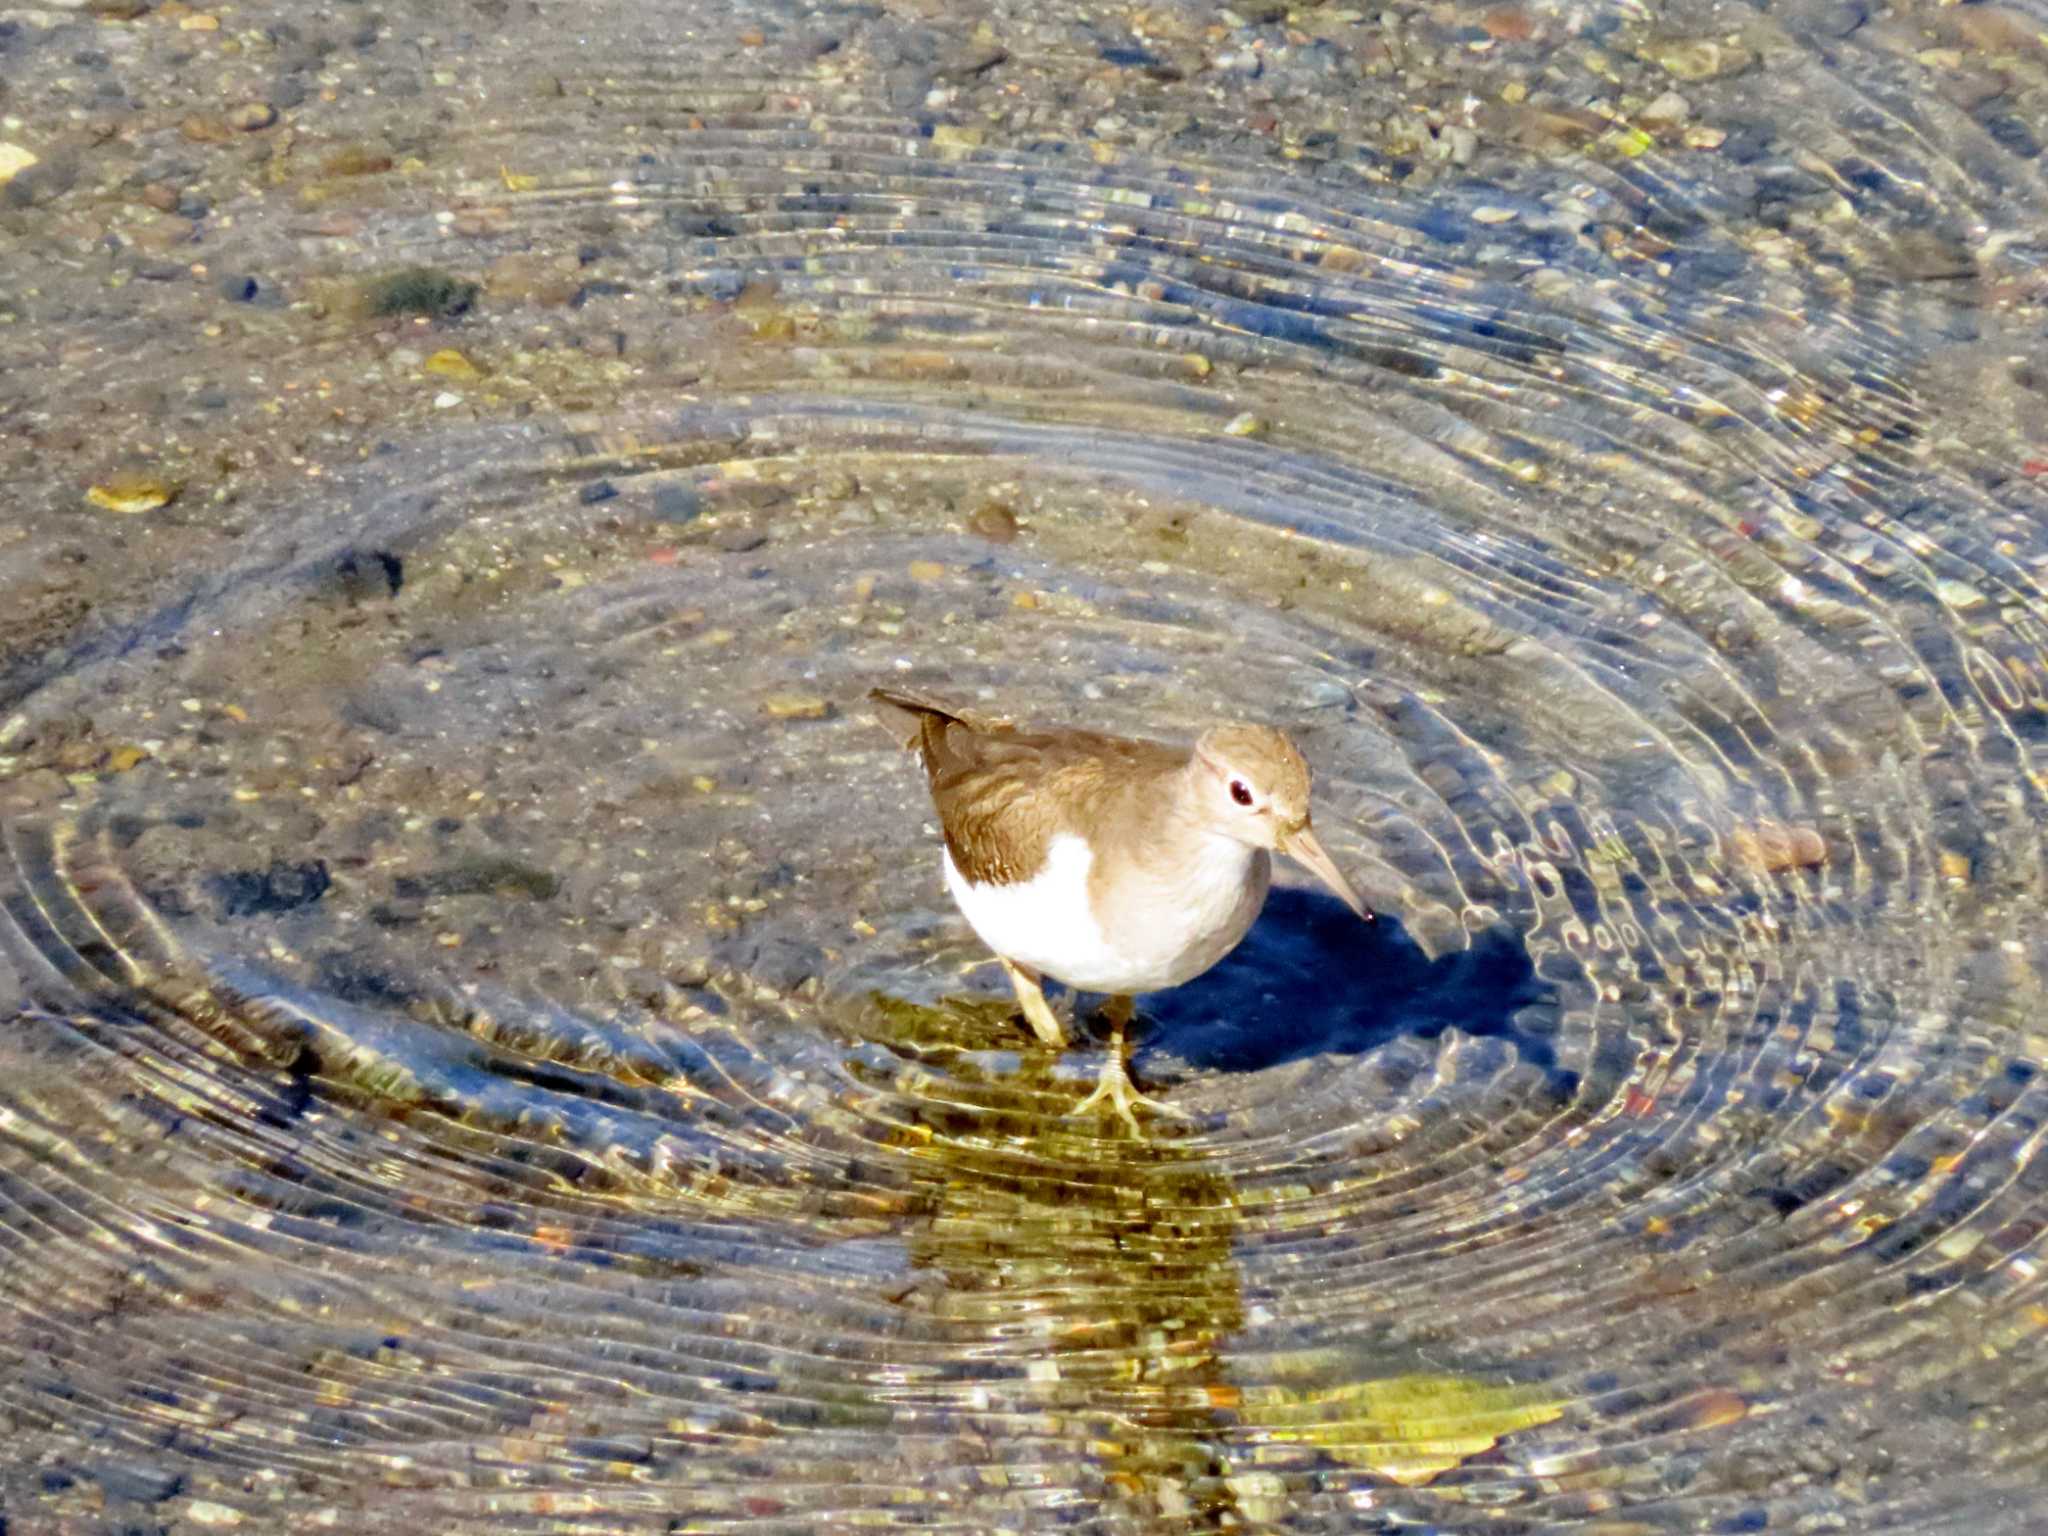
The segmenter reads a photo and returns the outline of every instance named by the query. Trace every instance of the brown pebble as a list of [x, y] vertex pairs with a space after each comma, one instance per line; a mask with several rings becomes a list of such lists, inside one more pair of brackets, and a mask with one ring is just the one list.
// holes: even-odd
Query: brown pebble
[[227, 120], [235, 129], [245, 132], [256, 131], [270, 127], [278, 121], [278, 114], [275, 108], [266, 102], [252, 101], [239, 104], [228, 113]]
[[2013, 84], [2011, 77], [1999, 70], [1963, 68], [1938, 74], [1934, 82], [1936, 91], [1952, 104], [1965, 111], [1973, 112], [2010, 92]]
[[158, 509], [175, 499], [180, 489], [177, 483], [145, 470], [112, 475], [86, 489], [86, 500], [94, 506], [123, 515], [137, 515]]
[[927, 560], [916, 560], [909, 563], [908, 571], [912, 579], [923, 582], [938, 580], [946, 574], [946, 566], [938, 562]]
[[1739, 1422], [1747, 1416], [1748, 1402], [1739, 1393], [1723, 1388], [1712, 1388], [1699, 1393], [1681, 1402], [1665, 1415], [1670, 1429], [1702, 1430], [1722, 1427]]
[[1014, 541], [1019, 531], [1019, 523], [1013, 512], [1006, 504], [996, 501], [983, 503], [970, 517], [968, 524], [970, 531], [993, 542], [1005, 544]]
[[2041, 26], [2016, 10], [1987, 4], [1959, 6], [1945, 16], [1946, 27], [1964, 44], [1981, 52], [2020, 54], [2041, 52], [2044, 46]]
[[741, 522], [723, 525], [710, 534], [709, 541], [713, 547], [728, 553], [743, 553], [758, 548], [767, 542], [767, 534], [756, 524]]
[[195, 143], [210, 144], [227, 143], [235, 137], [235, 130], [221, 117], [210, 114], [193, 114], [184, 118], [180, 125], [180, 132], [188, 140]]
[[1753, 869], [1769, 872], [1816, 866], [1827, 861], [1826, 844], [1814, 827], [1789, 824], [1764, 819], [1731, 833], [1730, 843], [1736, 858]]
[[572, 273], [559, 258], [538, 253], [517, 252], [502, 257], [489, 268], [486, 283], [488, 292], [494, 297], [556, 307], [568, 305], [580, 288]]
[[1506, 41], [1522, 41], [1531, 38], [1535, 29], [1532, 17], [1521, 6], [1498, 6], [1484, 13], [1480, 19], [1480, 24], [1490, 37]]
[[390, 155], [357, 145], [343, 148], [328, 155], [320, 164], [321, 175], [332, 177], [349, 177], [379, 174], [392, 170], [394, 162]]
[[141, 200], [148, 206], [160, 212], [170, 213], [176, 209], [181, 194], [177, 187], [167, 182], [158, 181], [149, 183], [142, 191]]
[[1708, 38], [1664, 37], [1650, 39], [1638, 44], [1635, 51], [1679, 80], [1700, 81], [1730, 77], [1747, 72], [1758, 61], [1755, 52], [1742, 43]]
[[817, 695], [794, 693], [773, 693], [762, 700], [762, 710], [771, 717], [779, 719], [823, 719], [831, 716], [832, 708], [829, 700]]
[[41, 810], [62, 800], [72, 792], [72, 787], [62, 775], [50, 769], [40, 769], [16, 775], [0, 784], [0, 814], [12, 815]]
[[197, 228], [193, 221], [174, 216], [168, 216], [141, 227], [133, 229], [130, 233], [138, 250], [158, 254], [191, 241]]

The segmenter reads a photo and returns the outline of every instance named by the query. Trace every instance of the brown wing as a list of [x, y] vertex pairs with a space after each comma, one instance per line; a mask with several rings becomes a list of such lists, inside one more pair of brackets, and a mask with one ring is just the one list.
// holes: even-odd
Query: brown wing
[[914, 719], [917, 733], [908, 743], [921, 752], [949, 852], [961, 873], [976, 884], [1011, 884], [1030, 878], [1042, 866], [1050, 840], [1061, 831], [1076, 830], [1092, 805], [1142, 792], [1147, 781], [1176, 771], [1186, 760], [1186, 753], [1157, 743], [1080, 731], [1022, 732], [1008, 725], [974, 718], [928, 697], [901, 691], [877, 689], [870, 695], [906, 723]]

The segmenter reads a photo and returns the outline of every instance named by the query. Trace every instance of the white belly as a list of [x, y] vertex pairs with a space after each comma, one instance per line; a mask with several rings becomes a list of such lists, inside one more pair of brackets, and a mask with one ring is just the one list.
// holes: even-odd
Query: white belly
[[948, 853], [942, 855], [945, 883], [972, 929], [996, 953], [1083, 991], [1130, 994], [1176, 986], [1206, 970], [1234, 946], [1255, 917], [1266, 890], [1265, 866], [1232, 848], [1219, 850], [1216, 867], [1146, 901], [1146, 920], [1119, 922], [1114, 944], [1091, 909], [1089, 883], [1093, 854], [1081, 838], [1065, 833], [1053, 838], [1044, 867], [1030, 880], [1009, 885], [977, 885], [963, 878]]

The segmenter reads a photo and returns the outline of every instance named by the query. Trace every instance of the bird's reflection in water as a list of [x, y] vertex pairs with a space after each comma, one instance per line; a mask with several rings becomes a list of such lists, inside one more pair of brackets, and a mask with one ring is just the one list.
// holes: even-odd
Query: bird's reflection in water
[[1225, 1374], [1223, 1343], [1242, 1323], [1241, 1273], [1232, 1253], [1242, 1214], [1229, 1181], [1150, 1140], [1077, 1136], [1071, 1125], [1051, 1116], [1015, 1142], [934, 1142], [924, 1219], [908, 1239], [916, 1283], [903, 1298], [962, 1349], [943, 1382], [926, 1386], [904, 1413], [920, 1429], [948, 1427], [983, 1449], [982, 1485], [993, 1475], [1008, 1486], [1021, 1523], [1072, 1497], [1150, 1530], [1223, 1528], [1236, 1524], [1226, 1453], [1240, 1395]]

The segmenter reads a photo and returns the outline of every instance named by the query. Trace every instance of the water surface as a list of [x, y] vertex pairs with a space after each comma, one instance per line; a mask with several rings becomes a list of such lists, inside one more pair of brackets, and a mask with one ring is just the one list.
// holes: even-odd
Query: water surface
[[[0, 1506], [20, 1529], [851, 1530], [2015, 1531], [2044, 1516], [2043, 796], [2048, 710], [2042, 15], [1988, 6], [1078, 8], [606, 4], [585, 7], [43, 8], [0, 22], [6, 140], [37, 156], [5, 188], [0, 413], [13, 512], [0, 544], [0, 1420]], [[1385, 916], [1375, 931], [1294, 886], [1215, 973], [1142, 1005], [1138, 1076], [1190, 1116], [1143, 1137], [1074, 1115], [1104, 1049], [1088, 998], [1065, 1057], [1037, 1048], [944, 893], [921, 780], [859, 700], [894, 679], [1019, 717], [1185, 739], [1218, 718], [1282, 724], [1316, 766], [1321, 836]]]

